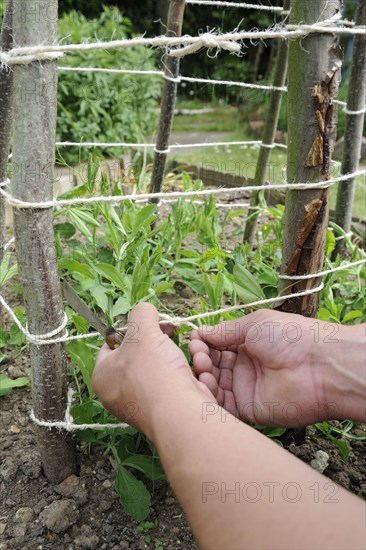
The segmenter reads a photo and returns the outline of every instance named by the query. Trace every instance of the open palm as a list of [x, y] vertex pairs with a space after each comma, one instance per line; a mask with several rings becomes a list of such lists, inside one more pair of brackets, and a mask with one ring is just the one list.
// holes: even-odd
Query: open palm
[[[327, 400], [324, 390], [324, 373], [321, 365], [323, 350], [322, 343], [314, 344], [314, 320], [273, 311], [261, 310], [235, 321], [224, 323], [216, 327], [206, 327], [192, 333], [190, 347], [195, 373], [199, 380], [205, 384], [219, 404], [239, 418], [264, 425], [298, 427], [313, 423], [328, 416], [325, 409]], [[334, 417], [334, 410], [328, 413]]]

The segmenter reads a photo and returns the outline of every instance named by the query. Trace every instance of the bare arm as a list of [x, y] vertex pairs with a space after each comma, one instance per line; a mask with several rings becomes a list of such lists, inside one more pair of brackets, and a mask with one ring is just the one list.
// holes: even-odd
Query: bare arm
[[[181, 350], [159, 329], [157, 311], [148, 304], [141, 304], [131, 313], [132, 333], [137, 336], [134, 340], [127, 337], [121, 348], [114, 351], [104, 348], [99, 356], [93, 379], [93, 386], [105, 406], [118, 417], [131, 423], [145, 433], [156, 445], [170, 482], [188, 517], [200, 546], [208, 550], [283, 549], [287, 548], [312, 549], [364, 549], [366, 533], [364, 502], [336, 485], [224, 410], [210, 392], [206, 384], [199, 381], [194, 377]], [[298, 394], [297, 385], [288, 383], [293, 379], [293, 370], [285, 373], [286, 389], [291, 392], [284, 399], [294, 399]], [[128, 416], [131, 403], [135, 404], [136, 415], [132, 418]], [[280, 375], [275, 369], [271, 383], [276, 387], [275, 380]]]
[[196, 393], [183, 392], [178, 395], [171, 395], [154, 410], [152, 436], [171, 484], [187, 515], [201, 548], [208, 549], [294, 549], [364, 549], [366, 537], [365, 522], [366, 504], [327, 479], [258, 432], [236, 419], [221, 408]]

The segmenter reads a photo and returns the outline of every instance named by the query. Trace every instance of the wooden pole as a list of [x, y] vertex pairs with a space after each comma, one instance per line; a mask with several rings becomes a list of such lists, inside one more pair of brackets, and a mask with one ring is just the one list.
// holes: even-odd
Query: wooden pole
[[[354, 37], [354, 41], [347, 104], [350, 111], [359, 111], [365, 108], [366, 100], [366, 37], [361, 35]], [[358, 170], [361, 153], [364, 120], [365, 114], [355, 115], [348, 114], [346, 117], [346, 123], [344, 141], [344, 150], [342, 166], [342, 174], [352, 173]], [[335, 221], [346, 233], [350, 232], [352, 220], [352, 210], [355, 191], [355, 178], [351, 178], [350, 180], [340, 183], [338, 189], [335, 216]], [[365, 0], [358, 0], [358, 4], [356, 20], [356, 25], [366, 25], [366, 4]], [[343, 253], [345, 246], [344, 239], [337, 242], [336, 253]]]
[[[337, 44], [336, 37], [328, 34], [316, 34], [303, 39], [290, 41], [289, 54], [288, 135], [288, 156], [287, 177], [288, 183], [311, 182], [330, 179], [330, 163], [336, 131], [336, 111], [332, 103], [338, 92], [341, 75], [341, 51]], [[282, 257], [282, 273], [291, 276], [315, 273], [322, 270], [324, 260], [325, 244], [329, 213], [329, 189], [322, 190], [311, 189], [303, 191], [288, 191], [286, 195], [284, 235]], [[341, 8], [340, 1], [317, 0], [313, 1], [292, 0], [290, 20], [292, 24], [310, 24], [334, 17]], [[289, 299], [280, 307], [284, 311], [292, 312], [316, 318], [320, 294], [315, 293], [305, 297]], [[295, 283], [281, 280], [279, 291], [287, 294], [313, 288], [320, 285], [319, 278]]]
[[[14, 130], [12, 194], [17, 198], [26, 201], [40, 202], [52, 199], [53, 195], [57, 98], [57, 67], [54, 61], [37, 62], [27, 65], [14, 66]], [[14, 223], [17, 255], [24, 296], [30, 334], [45, 334], [58, 328], [64, 320], [64, 314], [54, 241], [52, 209], [14, 209]], [[60, 421], [64, 419], [67, 398], [66, 359], [62, 343], [44, 346], [31, 345], [32, 387], [33, 408], [36, 418], [47, 421]], [[52, 2], [52, 7], [48, 0], [14, 0], [14, 42], [19, 46], [34, 46], [38, 44], [53, 44], [57, 37], [57, 2]], [[45, 473], [50, 482], [58, 483], [76, 471], [71, 438], [62, 431], [35, 426], [36, 434]]]
[[[157, 193], [161, 191], [165, 168], [172, 124], [177, 93], [177, 82], [165, 79], [163, 89], [161, 104], [161, 110], [154, 162], [151, 184], [151, 193]], [[181, 36], [185, 6], [185, 0], [170, 0], [170, 7], [168, 15], [167, 28], [167, 36]], [[164, 73], [167, 78], [176, 79], [179, 75], [180, 59], [166, 55], [164, 58]]]
[[[0, 65], [0, 182], [5, 181], [7, 176], [8, 158], [10, 147], [12, 125], [13, 113], [13, 72], [5, 67]], [[10, 50], [13, 45], [13, 36], [12, 32], [13, 26], [12, 20], [13, 12], [13, 0], [9, 0], [5, 12], [3, 20], [0, 41], [0, 49], [5, 52]], [[6, 206], [4, 197], [0, 194], [0, 263], [4, 255], [4, 249], [6, 234]]]
[[[283, 91], [271, 91], [269, 105], [262, 137], [263, 144], [271, 146], [275, 142], [275, 138], [282, 101]], [[284, 87], [286, 82], [288, 63], [288, 41], [282, 40], [279, 45], [277, 57], [273, 85], [276, 87]], [[267, 147], [261, 147], [259, 153], [253, 185], [263, 186], [265, 183], [265, 176], [271, 154], [271, 148]], [[244, 242], [249, 242], [252, 248], [255, 235], [257, 216], [253, 216], [248, 219], [245, 225], [244, 236]], [[258, 192], [253, 192], [251, 197], [250, 204], [251, 207], [257, 207], [259, 203], [259, 196]], [[290, 0], [284, 0], [284, 8], [286, 12], [290, 9]], [[249, 214], [254, 213], [249, 209]]]

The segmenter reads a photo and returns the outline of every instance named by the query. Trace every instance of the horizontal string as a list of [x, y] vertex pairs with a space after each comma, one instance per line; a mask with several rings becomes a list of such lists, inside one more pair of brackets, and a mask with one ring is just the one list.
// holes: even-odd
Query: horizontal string
[[28, 209], [41, 209], [66, 206], [77, 205], [101, 203], [111, 203], [116, 204], [135, 200], [156, 199], [168, 199], [185, 197], [214, 196], [222, 194], [234, 193], [246, 191], [275, 190], [299, 190], [322, 189], [330, 187], [340, 182], [350, 181], [355, 178], [366, 174], [366, 168], [349, 174], [339, 176], [331, 179], [318, 182], [276, 184], [243, 186], [231, 188], [206, 189], [199, 191], [177, 192], [169, 192], [151, 193], [110, 196], [103, 196], [84, 198], [79, 198], [38, 202], [29, 202], [18, 199], [7, 193], [0, 187], [0, 193], [6, 198], [7, 202], [15, 208]]
[[[171, 78], [162, 71], [146, 70], [118, 69], [108, 69], [93, 67], [65, 67], [59, 66], [57, 70], [61, 71], [93, 73], [127, 74], [138, 75], [150, 75], [159, 76], [168, 80], [179, 83], [185, 82], [218, 85], [232, 86], [255, 90], [261, 90], [270, 92], [275, 91], [286, 93], [288, 92], [287, 86], [261, 85], [236, 81], [209, 79], [194, 77], [188, 77], [180, 75], [176, 78]], [[348, 109], [346, 101], [337, 100], [333, 100], [333, 103], [344, 107], [343, 112], [350, 115], [360, 115], [366, 113], [366, 108], [356, 111]]]
[[239, 3], [233, 2], [224, 1], [216, 0], [186, 0], [186, 5], [192, 5], [213, 6], [235, 8], [252, 9], [258, 11], [267, 11], [280, 13], [284, 13], [284, 8], [280, 7], [272, 6], [265, 6], [258, 4]]
[[290, 275], [279, 275], [279, 279], [284, 280], [288, 280], [301, 281], [308, 280], [328, 275], [329, 274], [349, 269], [366, 263], [366, 257], [365, 259], [358, 261], [350, 263], [344, 265], [314, 274], [288, 276]]
[[168, 51], [171, 56], [180, 57], [193, 53], [203, 48], [209, 49], [225, 49], [234, 53], [239, 53], [241, 48], [239, 42], [246, 40], [284, 39], [299, 38], [318, 33], [324, 33], [342, 36], [366, 36], [366, 26], [342, 27], [334, 26], [334, 22], [324, 21], [311, 25], [288, 25], [278, 29], [269, 29], [262, 31], [255, 30], [249, 31], [240, 31], [218, 34], [213, 32], [205, 33], [199, 36], [192, 36], [186, 35], [179, 37], [158, 36], [152, 38], [140, 37], [118, 40], [80, 44], [70, 44], [42, 45], [14, 48], [7, 52], [0, 52], [0, 62], [5, 65], [28, 64], [36, 61], [53, 60], [63, 54], [81, 51], [115, 49], [139, 46], [160, 47], [171, 47], [180, 46], [180, 48]]
[[39, 426], [44, 427], [50, 429], [54, 428], [58, 429], [62, 429], [68, 432], [92, 429], [96, 430], [101, 429], [117, 429], [126, 428], [130, 426], [125, 423], [101, 424], [75, 424], [72, 417], [71, 412], [72, 403], [73, 395], [73, 390], [69, 387], [67, 399], [67, 404], [64, 421], [46, 421], [38, 419], [35, 414], [33, 409], [30, 413], [30, 418], [32, 422]]
[[[92, 147], [109, 148], [123, 147], [128, 148], [152, 148], [156, 150], [156, 144], [152, 143], [135, 143], [113, 142], [78, 142], [64, 141], [62, 142], [56, 142], [55, 146], [64, 147], [83, 147], [90, 148]], [[263, 142], [259, 140], [248, 140], [244, 141], [214, 142], [206, 142], [182, 144], [171, 144], [168, 149], [162, 152], [165, 153], [170, 152], [170, 150], [205, 147], [218, 147], [241, 146], [260, 146]], [[277, 148], [287, 149], [286, 144], [276, 143], [272, 146]]]
[[[185, 325], [195, 330], [199, 328], [194, 321], [207, 319], [214, 316], [221, 315], [225, 313], [240, 311], [244, 309], [252, 308], [283, 301], [297, 297], [301, 297], [320, 292], [324, 287], [323, 283], [320, 286], [300, 292], [296, 292], [288, 295], [278, 296], [273, 298], [256, 301], [251, 302], [247, 304], [241, 304], [212, 311], [185, 317], [178, 317], [165, 314], [159, 313], [160, 325], [170, 324], [177, 327]], [[49, 334], [61, 333], [65, 328], [65, 321], [56, 329], [47, 335], [42, 335], [30, 334], [27, 329], [23, 326], [17, 318], [14, 312], [0, 293], [0, 302], [9, 314], [25, 337], [27, 341], [37, 346], [43, 346], [69, 342], [82, 339], [93, 338], [97, 336], [102, 336], [98, 333], [93, 333], [71, 336], [64, 335], [57, 338], [48, 338]], [[126, 331], [128, 327], [117, 327], [121, 331]]]
[[[120, 69], [108, 69], [93, 67], [65, 67], [59, 66], [57, 70], [61, 71], [93, 73], [127, 74], [144, 75], [151, 75], [158, 76], [179, 83], [183, 82], [230, 86], [240, 87], [246, 89], [261, 90], [270, 92], [275, 91], [287, 93], [289, 89], [285, 86], [282, 87], [270, 85], [261, 85], [248, 83], [237, 81], [222, 80], [193, 77], [179, 76], [176, 78], [171, 78], [162, 71], [144, 70]], [[333, 103], [344, 107], [343, 111], [347, 114], [352, 115], [360, 115], [366, 113], [366, 108], [357, 111], [349, 110], [345, 101], [337, 100], [333, 100]]]

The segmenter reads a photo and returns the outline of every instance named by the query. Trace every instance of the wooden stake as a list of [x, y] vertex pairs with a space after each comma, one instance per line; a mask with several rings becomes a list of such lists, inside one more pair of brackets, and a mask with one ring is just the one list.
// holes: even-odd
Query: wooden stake
[[[157, 193], [161, 191], [167, 156], [166, 152], [169, 146], [170, 136], [177, 93], [177, 82], [170, 80], [165, 80], [164, 83], [161, 104], [161, 110], [158, 135], [156, 145], [157, 152], [155, 152], [154, 163], [151, 184], [151, 193]], [[171, 0], [167, 25], [168, 30], [167, 36], [181, 36], [185, 6], [185, 0]], [[164, 73], [169, 78], [176, 79], [179, 75], [180, 59], [166, 55], [164, 58]]]
[[[7, 176], [8, 158], [10, 147], [12, 125], [13, 113], [13, 72], [12, 70], [0, 65], [0, 182], [5, 181]], [[12, 33], [13, 25], [12, 21], [13, 15], [13, 0], [9, 0], [5, 12], [3, 20], [0, 41], [0, 49], [5, 52], [10, 50], [13, 45], [13, 37]], [[4, 249], [6, 234], [6, 206], [4, 198], [0, 194], [0, 263], [4, 255]]]
[[[305, 182], [312, 182], [330, 179], [331, 156], [336, 132], [336, 112], [331, 100], [337, 96], [341, 75], [341, 51], [337, 44], [336, 37], [328, 34], [316, 34], [300, 40], [291, 40], [289, 50], [288, 136], [288, 156], [287, 179], [290, 183]], [[329, 190], [308, 189], [309, 191], [288, 191], [286, 196], [283, 250], [282, 273], [291, 276], [315, 273], [322, 270], [324, 259], [326, 234], [328, 225], [329, 207]], [[324, 0], [311, 1], [291, 0], [290, 24], [310, 24], [334, 17], [341, 8], [341, 2]], [[284, 311], [292, 312], [316, 318], [320, 294], [316, 293], [309, 296], [287, 300], [280, 308]], [[319, 278], [295, 283], [281, 280], [279, 291], [287, 293], [317, 287], [320, 283]]]
[[[352, 111], [359, 111], [365, 108], [366, 102], [366, 37], [361, 35], [354, 38], [351, 72], [348, 90], [348, 99], [347, 101], [348, 109]], [[361, 153], [362, 140], [364, 120], [365, 114], [347, 115], [344, 140], [344, 150], [342, 166], [342, 174], [352, 173], [358, 170]], [[351, 230], [352, 212], [356, 182], [354, 178], [345, 182], [339, 183], [337, 198], [335, 217], [335, 221], [347, 233]], [[366, 4], [365, 0], [358, 0], [358, 4], [356, 20], [356, 25], [366, 25]], [[337, 242], [336, 253], [342, 253], [345, 248], [345, 243], [343, 239]]]
[[[262, 138], [263, 144], [271, 146], [275, 141], [282, 100], [283, 92], [273, 90], [270, 94], [270, 100]], [[282, 40], [279, 45], [275, 70], [273, 85], [276, 87], [281, 87], [285, 86], [288, 66], [288, 41]], [[265, 183], [265, 176], [272, 149], [261, 147], [259, 153], [254, 180], [254, 185], [263, 186]], [[253, 216], [245, 223], [244, 242], [249, 242], [252, 247], [254, 241], [257, 217]], [[250, 205], [255, 208], [259, 203], [259, 196], [258, 192], [253, 192], [251, 198]], [[284, 11], [290, 10], [290, 0], [284, 0]], [[249, 214], [253, 213], [250, 209]]]
[[[55, 62], [50, 61], [14, 66], [15, 102], [12, 194], [17, 198], [27, 201], [43, 201], [52, 199], [54, 178], [57, 95], [57, 68]], [[29, 331], [33, 334], [45, 334], [59, 327], [63, 322], [64, 314], [54, 241], [52, 209], [27, 210], [15, 209], [14, 221], [17, 255], [24, 294]], [[63, 344], [45, 346], [31, 345], [32, 386], [33, 408], [37, 419], [48, 421], [64, 421], [67, 394], [66, 361]], [[19, 46], [34, 46], [38, 44], [53, 44], [57, 37], [57, 1], [50, 4], [48, 0], [14, 0], [14, 42]], [[76, 471], [71, 437], [56, 429], [47, 429], [36, 426], [36, 435], [45, 473], [50, 482], [58, 483]]]

